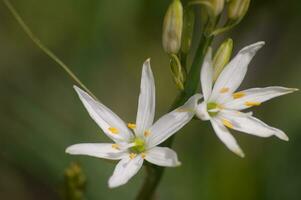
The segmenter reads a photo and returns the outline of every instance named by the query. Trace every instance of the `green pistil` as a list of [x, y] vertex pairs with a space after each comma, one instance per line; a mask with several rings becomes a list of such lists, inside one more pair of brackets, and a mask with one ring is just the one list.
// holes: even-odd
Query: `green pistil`
[[212, 112], [211, 110], [217, 109], [218, 108], [218, 104], [214, 102], [211, 102], [207, 103], [207, 110], [208, 114], [212, 117], [216, 116], [218, 113], [219, 112]]
[[145, 141], [143, 139], [139, 138], [135, 138], [134, 142], [135, 146], [134, 145], [131, 149], [132, 152], [138, 154], [144, 152], [146, 150], [145, 145]]

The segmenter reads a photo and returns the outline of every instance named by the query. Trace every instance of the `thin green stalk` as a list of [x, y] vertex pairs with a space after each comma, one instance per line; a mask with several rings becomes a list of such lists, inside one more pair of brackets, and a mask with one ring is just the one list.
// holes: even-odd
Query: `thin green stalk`
[[[186, 101], [193, 95], [196, 93], [199, 84], [200, 68], [208, 48], [211, 44], [213, 37], [206, 37], [204, 34], [201, 39], [200, 44], [198, 48], [192, 65], [189, 73], [187, 79], [184, 90], [175, 100], [170, 110], [172, 110], [183, 104]], [[146, 177], [144, 181], [143, 185], [136, 199], [139, 200], [150, 200], [154, 199], [154, 195], [157, 188], [163, 175], [165, 168], [156, 166], [151, 164], [145, 165], [147, 172]], [[175, 137], [172, 137], [162, 144], [164, 146], [170, 147]]]
[[13, 16], [19, 24], [23, 30], [29, 37], [41, 50], [58, 64], [74, 81], [87, 92], [94, 98], [97, 99], [95, 95], [83, 84], [80, 80], [71, 70], [64, 62], [60, 59], [39, 40], [33, 33], [23, 20], [17, 11], [14, 7], [10, 2], [9, 0], [3, 0], [4, 3]]

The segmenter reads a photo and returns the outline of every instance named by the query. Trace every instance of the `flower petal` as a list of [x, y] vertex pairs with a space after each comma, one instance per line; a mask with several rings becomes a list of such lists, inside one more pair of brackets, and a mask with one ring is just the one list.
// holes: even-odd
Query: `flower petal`
[[150, 128], [153, 122], [155, 113], [155, 86], [153, 74], [150, 65], [150, 59], [147, 59], [143, 65], [142, 75], [141, 80], [141, 86], [139, 98], [138, 109], [136, 121], [136, 131], [135, 129], [136, 134], [141, 135], [143, 134], [146, 129]]
[[208, 100], [210, 96], [212, 91], [213, 77], [213, 73], [212, 56], [212, 50], [213, 49], [209, 48], [205, 57], [201, 70], [201, 76], [200, 74], [201, 80], [202, 92], [204, 96], [204, 100], [206, 101]]
[[248, 46], [242, 49], [235, 57], [235, 58], [230, 61], [221, 73], [216, 81], [212, 92], [212, 96], [210, 97], [210, 101], [214, 101], [215, 103], [218, 99], [218, 103], [222, 103], [224, 99], [231, 97], [231, 95], [240, 85], [244, 78], [247, 71], [247, 68], [251, 60], [259, 49], [264, 45], [264, 42], [258, 42], [256, 43]]
[[124, 157], [116, 166], [112, 176], [110, 178], [108, 183], [110, 188], [114, 188], [122, 185], [127, 183], [139, 170], [142, 166], [143, 162], [143, 157], [142, 159], [141, 155], [137, 155], [135, 158], [131, 158], [128, 156]]
[[228, 109], [240, 110], [245, 109], [251, 107], [246, 103], [248, 102], [261, 103], [276, 97], [287, 94], [291, 93], [298, 90], [299, 89], [292, 88], [288, 88], [277, 86], [270, 86], [272, 87], [258, 88], [254, 88], [242, 91], [235, 93], [232, 95], [232, 99], [224, 104], [224, 106]]
[[74, 86], [74, 90], [75, 89], [77, 93], [92, 119], [95, 121], [108, 137], [117, 142], [128, 141], [132, 138], [132, 134], [125, 124], [117, 115], [104, 105], [99, 102], [95, 100], [85, 92], [76, 86]]
[[197, 108], [196, 109], [196, 116], [200, 119], [204, 121], [208, 120], [212, 119], [211, 118], [207, 110], [207, 106], [205, 101], [201, 102], [203, 103], [198, 104]]
[[145, 154], [145, 159], [149, 162], [159, 166], [168, 167], [175, 167], [180, 165], [181, 164], [178, 160], [178, 158], [176, 152], [169, 148], [165, 147], [153, 147], [152, 149], [148, 150]]
[[256, 118], [251, 115], [235, 111], [223, 110], [222, 112], [221, 110], [219, 117], [225, 119], [232, 124], [232, 128], [236, 130], [261, 137], [269, 137], [274, 135], [279, 138], [283, 140], [288, 141], [288, 138], [286, 134], [282, 131], [278, 129], [269, 126], [260, 120]]
[[202, 96], [199, 94], [195, 94], [197, 95], [192, 96], [184, 105], [167, 114], [163, 116], [150, 128], [149, 133], [150, 133], [147, 139], [148, 147], [150, 148], [155, 146], [161, 143], [175, 133], [185, 125], [191, 120], [195, 113], [195, 111], [198, 101]]
[[116, 144], [104, 143], [83, 143], [81, 144], [77, 144], [69, 146], [66, 150], [66, 153], [74, 155], [84, 155], [114, 160], [118, 160], [124, 157], [126, 153], [122, 150], [115, 147]]
[[219, 138], [227, 147], [230, 150], [236, 154], [241, 157], [244, 157], [244, 154], [237, 142], [236, 140], [227, 129], [219, 120], [215, 119], [211, 119], [211, 123], [216, 134]]

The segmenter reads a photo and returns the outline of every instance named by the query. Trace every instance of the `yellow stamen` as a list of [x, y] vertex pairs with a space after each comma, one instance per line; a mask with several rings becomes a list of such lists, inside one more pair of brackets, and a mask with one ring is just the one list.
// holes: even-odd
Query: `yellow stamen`
[[220, 89], [220, 93], [227, 93], [229, 90], [229, 88], [225, 87], [224, 87]]
[[136, 124], [132, 123], [129, 123], [127, 124], [128, 128], [133, 129], [137, 128], [136, 127]]
[[109, 131], [114, 134], [118, 134], [119, 132], [119, 130], [118, 129], [114, 127], [111, 127], [107, 129], [109, 130]]
[[112, 144], [112, 148], [117, 150], [121, 150], [120, 149], [118, 144]]
[[144, 132], [144, 136], [147, 137], [151, 134], [151, 132], [147, 130]]
[[233, 129], [233, 125], [229, 120], [223, 119], [222, 118], [222, 123], [227, 127]]
[[244, 103], [246, 104], [245, 105], [249, 107], [256, 106], [262, 105], [261, 104], [261, 102], [256, 102], [248, 101]]
[[243, 92], [237, 92], [232, 95], [232, 96], [234, 99], [238, 99], [244, 97], [246, 94]]
[[133, 159], [138, 155], [134, 153], [130, 153], [129, 157], [131, 158], [129, 159]]
[[141, 153], [141, 157], [144, 159], [146, 157], [146, 153]]

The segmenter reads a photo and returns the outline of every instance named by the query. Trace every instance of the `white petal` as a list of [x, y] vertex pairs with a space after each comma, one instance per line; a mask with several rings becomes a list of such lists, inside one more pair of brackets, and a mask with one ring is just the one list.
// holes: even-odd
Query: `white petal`
[[161, 143], [175, 133], [185, 125], [191, 120], [195, 113], [195, 111], [198, 101], [201, 97], [200, 93], [196, 95], [192, 96], [184, 105], [165, 115], [160, 118], [150, 129], [150, 134], [147, 139], [148, 147], [150, 148], [155, 146]]
[[274, 135], [283, 140], [287, 141], [289, 139], [288, 138], [284, 132], [278, 129], [269, 126], [260, 120], [256, 118], [251, 115], [235, 111], [230, 111], [225, 110], [221, 111], [219, 116], [227, 120], [233, 125], [233, 129], [243, 132], [261, 137], [269, 137]]
[[205, 57], [201, 70], [201, 76], [200, 74], [201, 80], [202, 92], [204, 96], [205, 101], [207, 101], [208, 100], [210, 96], [212, 91], [213, 77], [213, 73], [212, 56], [212, 50], [213, 49], [209, 48]]
[[118, 160], [122, 158], [123, 158], [126, 153], [122, 150], [114, 148], [113, 149], [114, 144], [104, 143], [84, 143], [80, 144], [77, 144], [70, 146], [66, 149], [66, 153], [74, 155], [84, 155], [96, 157], [100, 158], [104, 158], [114, 160]]
[[[132, 137], [132, 133], [131, 132], [127, 127], [125, 123], [113, 112], [108, 108], [99, 102], [95, 100], [85, 92], [76, 86], [74, 86], [74, 88], [78, 94], [82, 102], [89, 113], [91, 117], [99, 126], [102, 129], [106, 135], [112, 139], [117, 142], [125, 141], [129, 141]], [[117, 130], [119, 132], [117, 133], [112, 133], [109, 129], [109, 128], [113, 128]]]
[[154, 147], [146, 152], [145, 159], [149, 162], [159, 166], [168, 167], [175, 167], [180, 165], [181, 164], [178, 160], [178, 158], [176, 152], [169, 148], [165, 147]]
[[205, 101], [201, 102], [203, 103], [198, 104], [197, 108], [196, 109], [196, 116], [200, 119], [206, 121], [206, 120], [210, 120], [211, 118], [207, 110], [207, 105]]
[[224, 104], [224, 107], [231, 109], [240, 110], [245, 109], [250, 107], [246, 105], [246, 102], [250, 102], [261, 103], [276, 97], [287, 94], [291, 93], [298, 90], [299, 89], [292, 88], [288, 88], [276, 86], [270, 86], [272, 87], [258, 88], [254, 88], [238, 92], [237, 94], [244, 95], [240, 98], [236, 98], [235, 100], [232, 96], [232, 99]]
[[132, 159], [128, 156], [124, 157], [116, 166], [112, 176], [110, 178], [108, 183], [110, 188], [114, 188], [122, 185], [127, 183], [139, 170], [142, 166], [143, 162], [143, 157], [142, 159], [141, 155], [137, 155], [136, 157]]
[[150, 65], [150, 59], [147, 59], [143, 65], [142, 75], [141, 80], [141, 85], [139, 99], [137, 116], [136, 121], [136, 128], [135, 132], [139, 135], [143, 134], [144, 130], [148, 129], [152, 124], [154, 119], [155, 111], [155, 86], [153, 74]]
[[237, 142], [236, 140], [227, 129], [219, 120], [215, 119], [211, 119], [211, 123], [216, 134], [219, 138], [227, 147], [230, 150], [236, 154], [241, 157], [244, 157], [244, 154]]
[[210, 97], [210, 101], [214, 101], [214, 102], [218, 100], [218, 103], [222, 103], [224, 99], [226, 99], [230, 97], [232, 93], [233, 92], [239, 87], [244, 78], [247, 71], [248, 66], [251, 60], [259, 49], [264, 45], [264, 42], [258, 42], [256, 43], [248, 46], [242, 49], [235, 57], [235, 58], [230, 61], [221, 73], [216, 81], [212, 92], [212, 96]]

